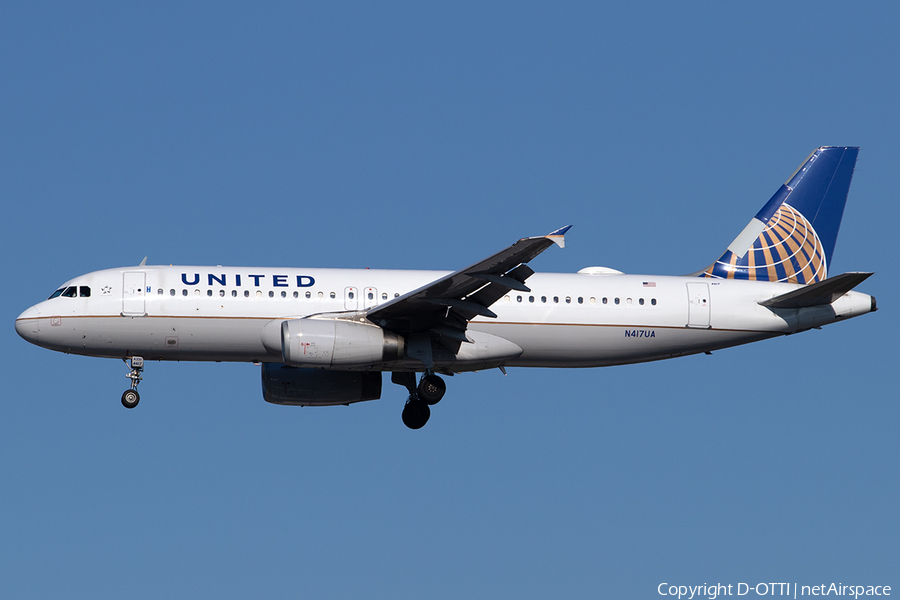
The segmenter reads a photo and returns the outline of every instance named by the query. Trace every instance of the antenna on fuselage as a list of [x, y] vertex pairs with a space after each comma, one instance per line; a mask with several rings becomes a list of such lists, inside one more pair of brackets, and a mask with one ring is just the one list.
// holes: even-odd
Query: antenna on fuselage
[[146, 255], [140, 263], [139, 266], [145, 266], [148, 257]]

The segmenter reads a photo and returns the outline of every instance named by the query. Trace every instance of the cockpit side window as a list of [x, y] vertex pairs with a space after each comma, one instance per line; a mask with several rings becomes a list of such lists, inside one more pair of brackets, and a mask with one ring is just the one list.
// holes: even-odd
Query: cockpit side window
[[62, 294], [65, 289], [66, 288], [60, 288], [55, 291], [48, 299], [52, 299], [58, 297]]
[[79, 296], [84, 298], [92, 296], [91, 295], [91, 291], [90, 287], [86, 286], [80, 286], [79, 289]]
[[69, 286], [71, 287], [67, 287], [62, 293], [61, 296], [64, 297], [76, 297], [77, 295], [77, 287], [75, 286]]

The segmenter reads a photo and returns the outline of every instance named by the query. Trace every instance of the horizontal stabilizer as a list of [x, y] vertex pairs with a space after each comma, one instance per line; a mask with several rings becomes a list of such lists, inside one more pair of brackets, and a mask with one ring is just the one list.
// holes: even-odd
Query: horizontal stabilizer
[[800, 308], [824, 305], [830, 304], [854, 288], [873, 274], [866, 272], [849, 272], [832, 277], [817, 283], [811, 284], [785, 294], [763, 301], [758, 303], [769, 308]]

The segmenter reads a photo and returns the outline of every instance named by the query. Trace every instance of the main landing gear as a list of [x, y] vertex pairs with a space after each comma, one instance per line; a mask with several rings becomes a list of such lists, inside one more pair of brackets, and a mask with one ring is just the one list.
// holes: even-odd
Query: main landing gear
[[[143, 357], [132, 357], [130, 360], [130, 372], [125, 376], [131, 379], [131, 388], [127, 390], [122, 394], [121, 401], [124, 407], [130, 409], [134, 408], [138, 405], [140, 398], [137, 388], [138, 384], [142, 379], [141, 374], [143, 370]], [[127, 364], [127, 360], [123, 359]]]
[[419, 429], [425, 425], [430, 417], [430, 408], [428, 404], [414, 395], [410, 395], [405, 405], [401, 415], [404, 424], [411, 429]]
[[430, 417], [430, 407], [438, 403], [442, 398], [446, 390], [446, 385], [442, 378], [427, 370], [421, 378], [417, 386], [415, 382], [415, 373], [397, 372], [392, 373], [392, 382], [406, 387], [409, 392], [409, 396], [402, 412], [402, 419], [405, 425], [411, 429], [419, 429], [425, 425]]

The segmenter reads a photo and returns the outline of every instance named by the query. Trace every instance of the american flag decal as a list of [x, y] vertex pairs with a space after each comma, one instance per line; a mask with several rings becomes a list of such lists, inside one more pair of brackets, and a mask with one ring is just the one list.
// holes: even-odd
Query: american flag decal
[[650, 288], [656, 287], [656, 283], [654, 282], [643, 282], [643, 287], [652, 287]]

